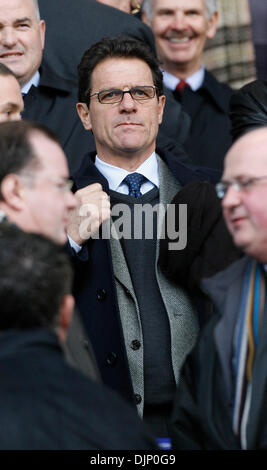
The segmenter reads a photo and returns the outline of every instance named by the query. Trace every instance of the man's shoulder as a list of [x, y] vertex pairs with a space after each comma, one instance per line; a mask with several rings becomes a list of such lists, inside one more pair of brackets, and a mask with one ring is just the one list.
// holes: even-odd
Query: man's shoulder
[[161, 148], [157, 148], [156, 151], [159, 156], [169, 168], [173, 174], [179, 181], [182, 186], [193, 181], [205, 181], [213, 184], [217, 183], [220, 179], [221, 175], [220, 171], [215, 169], [199, 166], [192, 164], [188, 164], [181, 161], [177, 157], [172, 155], [172, 153]]
[[228, 86], [228, 85], [217, 80], [213, 74], [205, 69], [205, 74], [204, 81], [202, 87], [211, 96], [213, 100], [224, 112], [228, 112], [230, 99], [234, 92], [234, 90]]
[[76, 97], [77, 93], [77, 85], [72, 80], [64, 78], [58, 74], [47, 64], [44, 59], [40, 68], [40, 78], [39, 87], [49, 89], [55, 93], [63, 93], [68, 96], [73, 97], [77, 101]]
[[217, 273], [213, 276], [209, 278], [203, 279], [202, 283], [202, 287], [209, 292], [213, 290], [218, 288], [225, 291], [232, 285], [234, 281], [238, 279], [242, 279], [246, 268], [250, 258], [246, 256], [244, 256], [239, 259], [230, 265], [224, 270]]

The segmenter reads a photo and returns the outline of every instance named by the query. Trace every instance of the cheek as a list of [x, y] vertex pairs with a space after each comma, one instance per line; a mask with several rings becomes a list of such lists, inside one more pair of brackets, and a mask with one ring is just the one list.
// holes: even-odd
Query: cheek
[[247, 198], [245, 202], [245, 206], [250, 218], [252, 225], [257, 229], [263, 228], [267, 229], [267, 213], [265, 201], [266, 201], [266, 194], [260, 192], [254, 193], [254, 194]]

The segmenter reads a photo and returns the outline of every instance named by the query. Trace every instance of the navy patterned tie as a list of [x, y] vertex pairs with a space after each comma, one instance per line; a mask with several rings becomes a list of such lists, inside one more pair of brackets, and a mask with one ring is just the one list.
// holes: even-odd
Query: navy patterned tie
[[131, 173], [124, 178], [123, 183], [124, 181], [127, 185], [129, 189], [129, 195], [133, 197], [138, 198], [142, 196], [141, 192], [140, 191], [141, 185], [145, 182], [146, 178], [142, 175], [138, 173]]

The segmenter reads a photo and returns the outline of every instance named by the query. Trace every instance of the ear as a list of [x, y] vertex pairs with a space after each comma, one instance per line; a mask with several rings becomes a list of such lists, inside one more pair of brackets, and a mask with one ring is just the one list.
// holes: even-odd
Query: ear
[[217, 30], [219, 16], [218, 18], [218, 13], [217, 11], [213, 13], [213, 14], [208, 20], [208, 27], [207, 31], [206, 36], [208, 39], [212, 39], [215, 35]]
[[41, 20], [39, 23], [40, 34], [42, 47], [42, 51], [44, 49], [45, 41], [45, 37], [46, 25], [44, 20]]
[[91, 130], [92, 128], [90, 116], [90, 112], [88, 106], [84, 103], [80, 102], [76, 104], [76, 109], [79, 116], [82, 122], [85, 129], [87, 130]]
[[23, 209], [24, 205], [23, 191], [23, 187], [17, 175], [13, 174], [8, 174], [3, 180], [1, 186], [1, 191], [2, 197], [7, 206], [11, 207], [14, 210], [19, 211]]
[[62, 343], [64, 343], [66, 339], [68, 329], [70, 325], [72, 318], [72, 317], [75, 301], [73, 296], [69, 294], [68, 294], [63, 297], [63, 298], [60, 306], [58, 320], [58, 328], [57, 332], [59, 339]]
[[158, 123], [161, 124], [163, 115], [164, 108], [166, 99], [165, 95], [163, 95], [159, 97], [158, 106]]

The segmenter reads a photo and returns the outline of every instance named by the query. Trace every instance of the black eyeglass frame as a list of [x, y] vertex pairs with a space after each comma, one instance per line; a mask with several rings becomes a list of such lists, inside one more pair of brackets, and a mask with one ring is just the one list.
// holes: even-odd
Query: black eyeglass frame
[[[100, 104], [114, 104], [121, 103], [123, 100], [125, 93], [129, 93], [132, 99], [139, 102], [146, 101], [154, 98], [156, 94], [158, 88], [154, 85], [145, 85], [143, 86], [139, 86], [133, 87], [128, 90], [112, 89], [102, 90], [95, 93], [91, 95], [89, 95], [89, 99], [90, 98], [96, 95]], [[105, 102], [101, 101], [101, 94], [106, 93], [110, 93], [113, 92], [120, 92], [120, 99], [117, 101]], [[132, 93], [136, 90], [140, 90], [147, 89], [153, 89], [153, 96], [136, 98], [137, 97], [133, 97]]]

